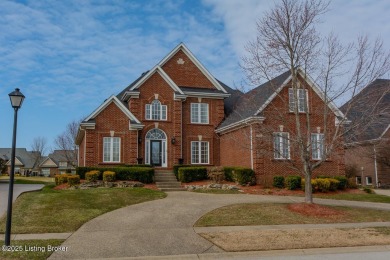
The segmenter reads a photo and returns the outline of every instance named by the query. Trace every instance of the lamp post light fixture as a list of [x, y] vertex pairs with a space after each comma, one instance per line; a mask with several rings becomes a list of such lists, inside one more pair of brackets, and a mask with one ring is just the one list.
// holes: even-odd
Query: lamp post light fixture
[[18, 110], [21, 106], [23, 102], [25, 97], [17, 87], [14, 91], [9, 94], [11, 105], [14, 110], [14, 116], [13, 137], [12, 142], [11, 163], [11, 167], [9, 185], [8, 203], [7, 212], [6, 232], [5, 235], [5, 245], [8, 246], [10, 245], [11, 224], [12, 214], [13, 191], [14, 181], [15, 159], [16, 140], [17, 124], [17, 116]]

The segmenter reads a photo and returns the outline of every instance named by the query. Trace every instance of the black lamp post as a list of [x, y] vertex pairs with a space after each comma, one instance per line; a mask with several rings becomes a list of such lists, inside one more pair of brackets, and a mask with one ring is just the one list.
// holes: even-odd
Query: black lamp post
[[9, 184], [9, 193], [8, 198], [7, 217], [6, 228], [5, 239], [5, 245], [8, 246], [10, 245], [11, 224], [12, 214], [13, 191], [14, 181], [15, 159], [16, 140], [17, 122], [17, 114], [18, 110], [21, 106], [25, 97], [19, 90], [17, 87], [14, 91], [9, 94], [12, 107], [14, 108], [14, 117], [13, 136], [12, 143], [11, 164], [11, 168]]

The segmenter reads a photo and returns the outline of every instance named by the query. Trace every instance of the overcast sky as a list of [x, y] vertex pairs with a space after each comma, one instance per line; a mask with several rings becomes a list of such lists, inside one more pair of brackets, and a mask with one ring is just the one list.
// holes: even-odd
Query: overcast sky
[[[108, 97], [121, 91], [143, 72], [153, 67], [180, 42], [184, 42], [193, 53], [214, 76], [232, 87], [241, 85], [244, 76], [239, 67], [240, 58], [245, 54], [244, 46], [249, 41], [254, 39], [256, 20], [274, 4], [270, 0], [206, 0], [200, 1], [190, 0], [132, 1], [128, 0], [106, 1], [69, 1], [43, 1], [39, 0], [11, 1], [0, 0], [0, 147], [11, 147], [13, 113], [8, 96], [17, 86], [27, 98], [19, 113], [17, 146], [29, 148], [34, 137], [44, 136], [53, 149], [53, 139], [64, 130], [67, 123], [85, 117], [95, 109]], [[345, 41], [354, 40], [360, 34], [368, 34], [371, 39], [381, 36], [388, 50], [390, 45], [390, 24], [387, 17], [390, 12], [390, 0], [332, 0], [330, 7], [330, 11], [323, 16], [323, 23], [318, 27], [324, 34], [333, 31]]]

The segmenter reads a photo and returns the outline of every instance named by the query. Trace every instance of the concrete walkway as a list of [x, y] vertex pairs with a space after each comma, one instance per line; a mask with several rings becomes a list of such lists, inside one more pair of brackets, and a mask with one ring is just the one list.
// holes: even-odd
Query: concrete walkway
[[390, 196], [390, 189], [374, 189], [375, 194], [383, 195], [388, 196]]
[[[45, 186], [42, 184], [14, 184], [13, 199], [13, 201], [15, 201], [17, 197], [21, 195], [22, 193], [41, 189]], [[0, 217], [4, 214], [5, 214], [7, 210], [8, 200], [8, 195], [9, 183], [7, 182], [2, 181], [1, 183], [0, 181]]]
[[[135, 257], [185, 255], [194, 255], [214, 253], [226, 253], [198, 235], [193, 227], [194, 223], [204, 214], [216, 208], [231, 204], [240, 203], [288, 203], [303, 202], [304, 198], [300, 197], [280, 196], [236, 195], [219, 195], [188, 192], [173, 192], [168, 194], [167, 198], [134, 205], [113, 211], [100, 216], [86, 223], [62, 244], [68, 248], [67, 252], [56, 252], [48, 259], [73, 259]], [[319, 204], [390, 210], [390, 204], [331, 200], [321, 199], [314, 199]]]

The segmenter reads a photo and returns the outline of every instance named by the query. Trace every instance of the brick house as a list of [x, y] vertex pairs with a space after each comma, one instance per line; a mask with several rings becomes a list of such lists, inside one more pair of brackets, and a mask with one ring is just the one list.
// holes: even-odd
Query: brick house
[[[28, 174], [37, 174], [39, 171], [39, 160], [41, 156], [39, 152], [29, 151], [25, 148], [15, 148], [15, 174], [27, 175]], [[11, 162], [12, 148], [0, 148], [0, 159], [6, 162], [7, 170], [8, 175], [11, 171]]]
[[[299, 153], [294, 143], [296, 132], [296, 120], [294, 110], [294, 101], [293, 88], [291, 88], [292, 74], [288, 71], [242, 95], [237, 101], [233, 110], [216, 130], [220, 137], [220, 151], [221, 165], [230, 166], [240, 166], [249, 167], [255, 170], [257, 182], [270, 187], [274, 175], [298, 175], [298, 171], [292, 167], [299, 165]], [[311, 140], [311, 161], [321, 160], [325, 150], [328, 149], [328, 139], [334, 132], [340, 119], [344, 118], [343, 114], [333, 103], [329, 103], [327, 107], [329, 112], [324, 117], [324, 94], [320, 89], [302, 70], [298, 70], [298, 86], [297, 90], [299, 117], [302, 131], [309, 133]], [[344, 150], [342, 146], [338, 146], [327, 158], [319, 168], [315, 169], [314, 176], [323, 175], [327, 176], [344, 175]], [[307, 114], [310, 120], [311, 131], [304, 131]], [[341, 137], [338, 142], [342, 143]]]
[[356, 184], [366, 186], [390, 186], [390, 80], [386, 79], [376, 79], [353, 98], [340, 108], [344, 110], [350, 109], [348, 114], [353, 126], [346, 139], [345, 159], [346, 165], [355, 172]]
[[[274, 113], [282, 111], [292, 119], [288, 103], [289, 94], [290, 74], [285, 73], [245, 94], [237, 90], [233, 90], [213, 77], [192, 54], [184, 44], [180, 44], [153, 68], [142, 75], [117, 95], [108, 98], [81, 123], [76, 142], [79, 147], [79, 166], [105, 166], [142, 163], [151, 164], [157, 167], [170, 169], [176, 164], [239, 166], [252, 167], [255, 171], [259, 181], [264, 183], [265, 175], [294, 173], [283, 162], [282, 158], [274, 158], [272, 142], [262, 140], [262, 136], [272, 137], [272, 135], [263, 131], [264, 126], [273, 128], [275, 133], [286, 133], [293, 123], [279, 122]], [[323, 92], [300, 72], [304, 91], [311, 117], [316, 124], [312, 132], [314, 137], [320, 139], [323, 135], [324, 115], [320, 113], [323, 106]], [[343, 148], [334, 152], [331, 157], [318, 169], [317, 173], [336, 175], [344, 173]], [[328, 114], [329, 129], [333, 129], [338, 118], [344, 116], [332, 103], [329, 108], [332, 113]], [[272, 151], [270, 156], [262, 152], [261, 143], [268, 143], [266, 150]], [[291, 159], [297, 157], [291, 149]]]
[[112, 165], [144, 163], [163, 168], [172, 168], [174, 164], [181, 163], [199, 165], [220, 165], [219, 146], [219, 139], [215, 132], [216, 127], [224, 120], [224, 99], [230, 96], [224, 85], [211, 75], [187, 48], [184, 44], [180, 44], [153, 68], [143, 74], [116, 96], [111, 96], [106, 100], [82, 122], [75, 142], [79, 147], [79, 166], [108, 166]]
[[50, 176], [52, 177], [57, 174], [74, 173], [75, 173], [75, 166], [77, 165], [77, 161], [76, 158], [72, 158], [72, 157], [75, 153], [74, 151], [66, 150], [55, 150], [47, 156], [42, 158], [40, 165], [39, 163], [40, 174], [44, 176]]

